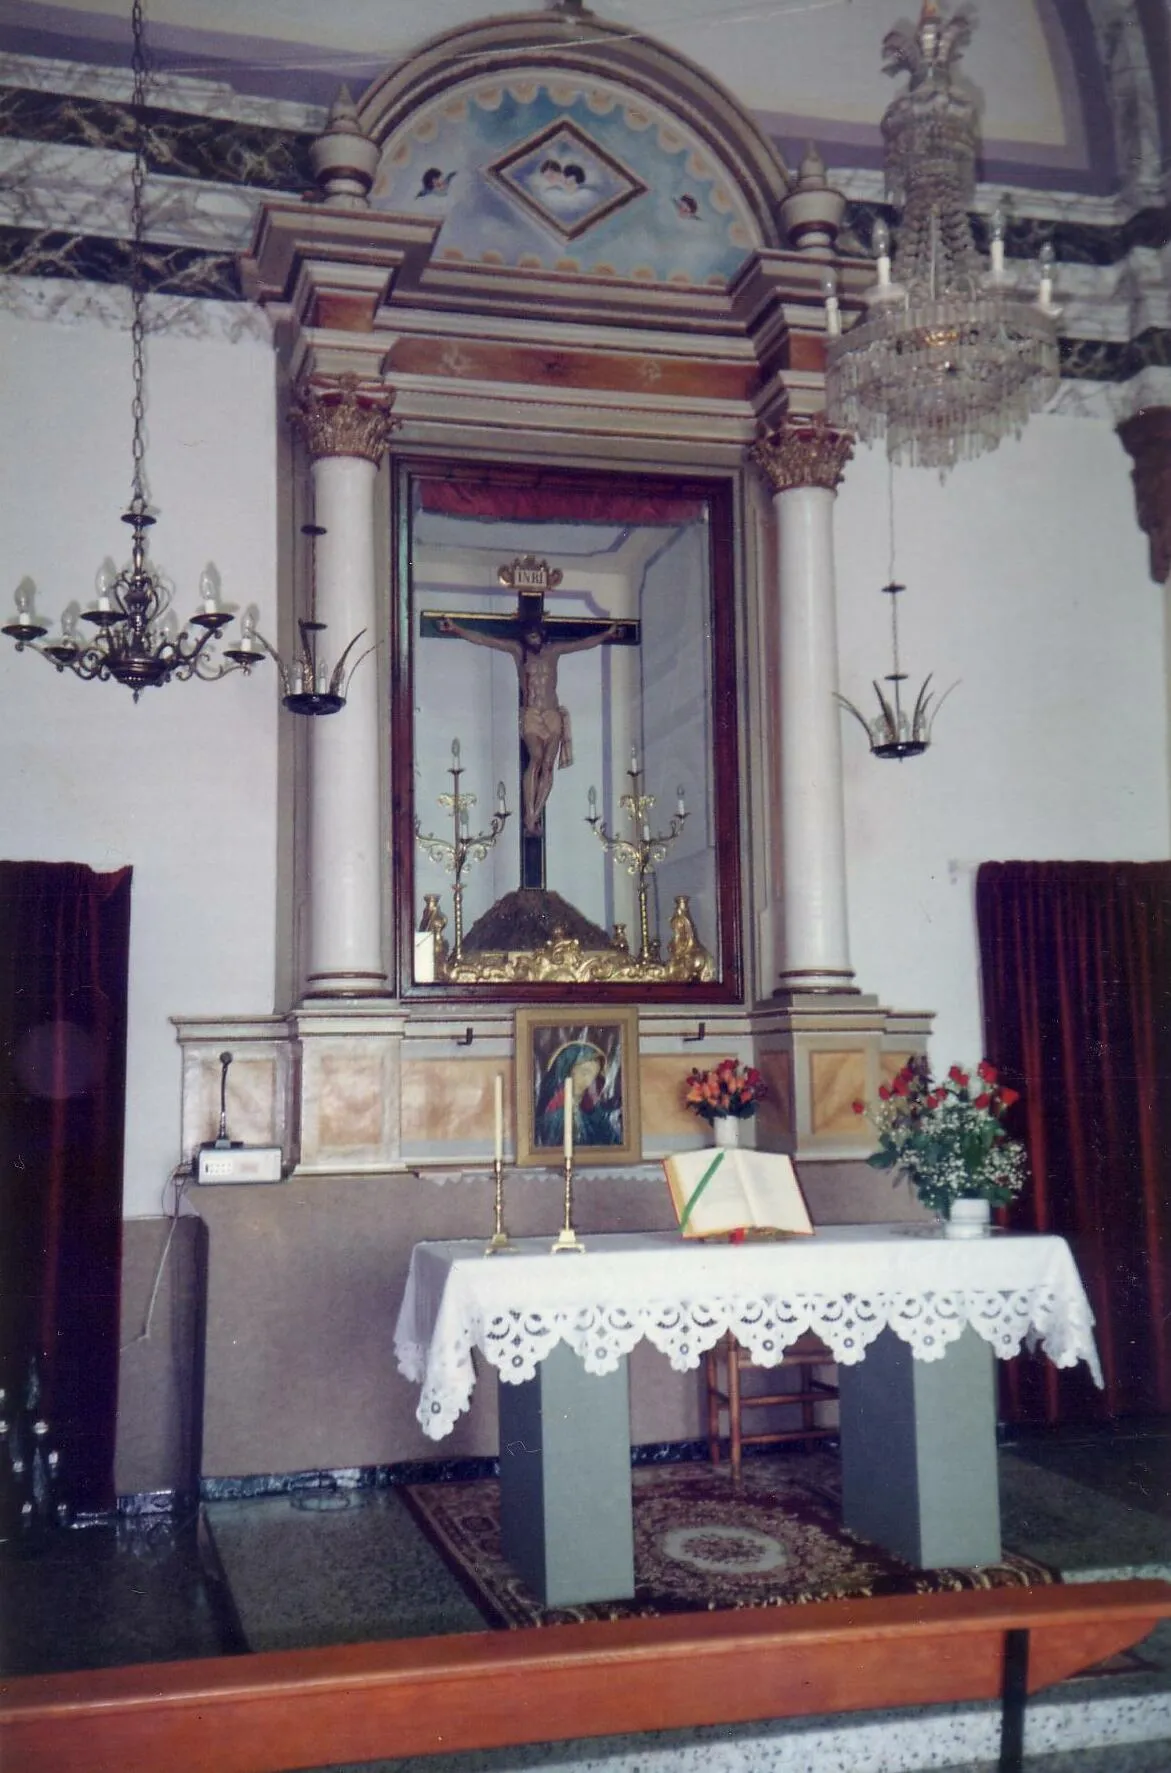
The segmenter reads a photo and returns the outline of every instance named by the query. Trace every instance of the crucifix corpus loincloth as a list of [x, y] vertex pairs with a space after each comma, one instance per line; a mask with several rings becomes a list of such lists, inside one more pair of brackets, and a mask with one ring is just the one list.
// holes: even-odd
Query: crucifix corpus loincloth
[[640, 622], [546, 615], [545, 594], [559, 586], [564, 574], [529, 554], [499, 568], [498, 581], [518, 594], [515, 614], [449, 614], [430, 610], [420, 614], [421, 637], [452, 637], [509, 653], [517, 667], [521, 753], [521, 886], [545, 886], [544, 809], [552, 789], [554, 770], [572, 764], [571, 714], [558, 700], [558, 662], [563, 655], [605, 645], [639, 645]]

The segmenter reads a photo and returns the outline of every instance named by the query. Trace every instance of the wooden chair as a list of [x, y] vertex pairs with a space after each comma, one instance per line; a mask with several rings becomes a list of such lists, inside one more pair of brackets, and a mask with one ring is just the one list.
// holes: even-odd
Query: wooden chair
[[[760, 1369], [730, 1331], [704, 1356], [707, 1393], [708, 1454], [713, 1465], [719, 1464], [721, 1456], [721, 1412], [727, 1412], [729, 1457], [733, 1481], [740, 1480], [743, 1446], [818, 1440], [837, 1437], [837, 1425], [818, 1425], [816, 1405], [838, 1399], [838, 1386], [818, 1377], [816, 1369], [833, 1365], [833, 1356], [816, 1335], [809, 1331], [786, 1350], [780, 1362], [770, 1369]], [[753, 1370], [797, 1373], [799, 1383], [790, 1391], [772, 1387], [765, 1392], [745, 1391], [740, 1383], [743, 1372]], [[776, 1412], [799, 1412], [799, 1420], [788, 1427], [744, 1433], [743, 1413], [767, 1408]]]

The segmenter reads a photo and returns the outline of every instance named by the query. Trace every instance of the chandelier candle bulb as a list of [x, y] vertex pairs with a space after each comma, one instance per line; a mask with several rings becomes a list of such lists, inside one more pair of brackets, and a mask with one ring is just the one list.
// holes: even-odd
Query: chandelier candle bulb
[[1053, 312], [1053, 278], [1055, 255], [1051, 243], [1047, 242], [1042, 247], [1039, 254], [1040, 288], [1038, 306], [1047, 313]]
[[497, 785], [497, 810], [498, 814], [503, 815], [506, 807], [506, 801], [505, 786], [503, 781], [499, 781]]
[[638, 775], [639, 771], [638, 752], [633, 746], [631, 750], [630, 769], [630, 773]]
[[215, 581], [209, 573], [205, 571], [201, 576], [200, 583], [200, 593], [203, 600], [203, 612], [207, 614], [218, 614], [219, 610]]
[[832, 269], [828, 269], [823, 276], [823, 289], [827, 334], [835, 338], [841, 334], [841, 323], [840, 308], [837, 293], [837, 279]]
[[459, 767], [460, 759], [460, 743], [458, 738], [453, 738], [451, 749], [451, 754], [454, 766]]
[[680, 817], [686, 816], [684, 788], [681, 784], [677, 791], [677, 811]]
[[876, 273], [879, 286], [885, 288], [889, 286], [891, 278], [890, 237], [888, 226], [885, 221], [879, 217], [874, 226], [872, 240], [876, 257]]
[[587, 797], [589, 810], [588, 817], [591, 822], [597, 819], [597, 792], [595, 786], [590, 786]]
[[998, 281], [1003, 279], [1005, 270], [1005, 234], [1006, 226], [1005, 211], [999, 204], [993, 212], [990, 223], [990, 264], [992, 278]]

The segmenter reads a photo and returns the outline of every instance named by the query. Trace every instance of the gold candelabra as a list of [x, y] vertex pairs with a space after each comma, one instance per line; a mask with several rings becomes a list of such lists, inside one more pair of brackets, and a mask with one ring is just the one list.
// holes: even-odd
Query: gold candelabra
[[627, 814], [633, 826], [633, 836], [629, 838], [610, 833], [598, 815], [596, 789], [589, 788], [587, 820], [605, 849], [637, 882], [640, 934], [639, 962], [645, 964], [659, 959], [659, 941], [652, 943], [649, 932], [648, 901], [648, 881], [682, 832], [687, 816], [683, 787], [678, 788], [677, 808], [666, 833], [651, 833], [650, 815], [655, 803], [655, 796], [641, 792], [642, 773], [636, 753], [632, 752], [629, 775], [631, 790], [620, 798], [620, 806]]
[[503, 781], [497, 784], [497, 807], [488, 830], [471, 834], [469, 812], [476, 803], [477, 796], [460, 792], [460, 778], [464, 772], [461, 763], [460, 743], [457, 737], [452, 741], [449, 771], [453, 780], [452, 793], [437, 796], [437, 804], [451, 812], [453, 838], [449, 841], [436, 835], [423, 833], [419, 816], [415, 817], [415, 833], [419, 845], [429, 857], [451, 875], [453, 883], [453, 927], [452, 958], [457, 964], [462, 956], [463, 922], [462, 906], [465, 872], [471, 862], [484, 860], [494, 846], [510, 814], [507, 808]]

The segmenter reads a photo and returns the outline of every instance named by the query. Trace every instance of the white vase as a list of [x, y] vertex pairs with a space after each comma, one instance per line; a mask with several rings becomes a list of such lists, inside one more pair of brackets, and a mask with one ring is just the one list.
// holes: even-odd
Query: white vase
[[713, 1142], [718, 1147], [738, 1147], [740, 1143], [740, 1118], [728, 1115], [717, 1115], [711, 1121]]
[[945, 1235], [950, 1238], [980, 1238], [987, 1235], [990, 1227], [990, 1203], [986, 1199], [960, 1198], [951, 1202], [945, 1227]]

